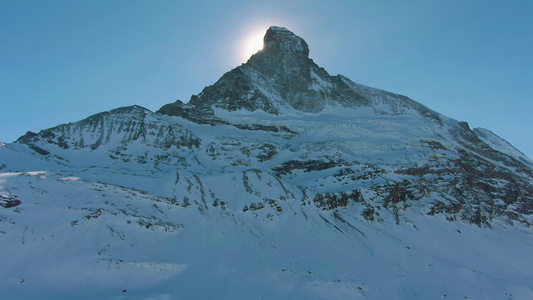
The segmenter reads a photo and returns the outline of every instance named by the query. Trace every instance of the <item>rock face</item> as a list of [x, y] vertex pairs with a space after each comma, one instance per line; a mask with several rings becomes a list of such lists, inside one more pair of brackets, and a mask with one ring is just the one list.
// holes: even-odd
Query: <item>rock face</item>
[[125, 144], [134, 141], [140, 141], [155, 147], [169, 148], [173, 145], [180, 147], [180, 146], [191, 147], [199, 145], [199, 141], [196, 137], [181, 126], [177, 124], [158, 124], [151, 118], [146, 116], [154, 115], [150, 111], [139, 106], [133, 106], [120, 108], [107, 112], [96, 114], [74, 124], [65, 124], [52, 128], [44, 130], [37, 134], [30, 132], [19, 138], [17, 142], [33, 145], [33, 142], [45, 140], [49, 144], [54, 144], [63, 149], [68, 149], [72, 147], [75, 149], [82, 149], [88, 147], [94, 150], [103, 145], [110, 144]]
[[325, 106], [325, 92], [312, 89], [313, 81], [312, 74], [322, 73], [322, 76], [329, 79], [329, 75], [325, 72], [320, 72], [319, 68], [309, 57], [309, 49], [307, 43], [301, 38], [284, 28], [276, 27], [271, 27], [266, 33], [264, 40], [264, 47], [262, 51], [252, 56], [247, 64], [251, 68], [250, 73], [261, 76], [266, 81], [270, 81], [273, 88], [281, 98], [286, 100], [287, 104], [291, 107], [298, 110], [309, 112], [318, 112]]
[[265, 33], [263, 49], [251, 57], [247, 63], [223, 75], [214, 85], [207, 87], [198, 96], [193, 96], [186, 106], [181, 103], [169, 104], [161, 108], [158, 112], [173, 115], [184, 115], [183, 110], [187, 110], [191, 107], [197, 109], [203, 109], [202, 114], [211, 113], [210, 108], [216, 107], [231, 111], [242, 109], [250, 111], [261, 110], [271, 114], [278, 114], [293, 110], [316, 113], [322, 111], [328, 102], [341, 103], [348, 106], [357, 106], [371, 104], [368, 99], [353, 89], [349, 80], [341, 76], [330, 76], [326, 71], [315, 64], [309, 57], [309, 49], [307, 44], [304, 40], [285, 28], [272, 26]]
[[4, 208], [9, 208], [14, 207], [20, 205], [21, 201], [12, 196], [6, 195], [1, 195], [0, 193], [0, 206]]
[[[27, 144], [35, 152], [45, 156], [50, 155], [60, 159], [82, 150], [96, 150], [103, 147], [109, 158], [126, 162], [133, 161], [140, 163], [146, 163], [147, 156], [160, 156], [168, 158], [173, 156], [168, 151], [171, 147], [196, 148], [200, 145], [200, 140], [196, 135], [177, 124], [162, 122], [156, 117], [154, 119], [154, 113], [139, 106], [135, 105], [128, 107], [123, 107], [94, 115], [72, 124], [63, 124], [49, 129], [43, 130], [37, 134], [29, 131], [15, 142]], [[151, 155], [139, 148], [152, 148]], [[51, 151], [51, 148], [60, 148], [61, 152]]]
[[[167, 289], [169, 279], [179, 287], [172, 295], [188, 291], [191, 298], [214, 298], [220, 289], [238, 285], [245, 278], [254, 284], [243, 289], [244, 298], [258, 297], [257, 287], [269, 281], [274, 286], [259, 291], [267, 298], [304, 298], [315, 294], [340, 299], [359, 297], [394, 299], [403, 288], [403, 297], [437, 298], [447, 294], [440, 288], [445, 285], [456, 297], [499, 298], [533, 289], [533, 264], [504, 256], [496, 260], [483, 249], [500, 249], [501, 253], [529, 254], [533, 249], [533, 163], [513, 146], [486, 129], [471, 129], [467, 123], [450, 119], [406, 97], [352, 82], [342, 75], [331, 76], [310, 59], [308, 43], [285, 28], [271, 27], [266, 32], [263, 49], [185, 103], [179, 101], [165, 105], [155, 113], [136, 105], [93, 115], [83, 120], [24, 135], [13, 144], [0, 145], [0, 191], [2, 195], [0, 217], [0, 252], [13, 257], [30, 242], [50, 253], [58, 253], [72, 260], [61, 264], [65, 270], [83, 264], [75, 253], [83, 253], [91, 262], [82, 274], [98, 273], [100, 278], [110, 278], [111, 270], [122, 284], [135, 277], [143, 288]], [[0, 290], [3, 276], [22, 272], [18, 264], [0, 264]], [[374, 272], [376, 263], [385, 271], [366, 283], [353, 281]], [[73, 247], [59, 247], [74, 237], [90, 236], [101, 242], [93, 244], [77, 237]], [[47, 239], [57, 231], [63, 240], [57, 245]], [[464, 287], [465, 278], [483, 285], [479, 288]], [[488, 258], [476, 266], [470, 263], [477, 256]], [[191, 289], [207, 278], [205, 289]], [[78, 280], [103, 285], [86, 276]], [[154, 278], [152, 284], [145, 281], [147, 271]], [[67, 272], [61, 283], [75, 277]], [[434, 274], [434, 283], [421, 274]], [[44, 213], [58, 222], [42, 219]], [[48, 271], [44, 267], [40, 278], [46, 278]], [[45, 257], [25, 258], [46, 262]], [[21, 269], [34, 274], [31, 267]]]

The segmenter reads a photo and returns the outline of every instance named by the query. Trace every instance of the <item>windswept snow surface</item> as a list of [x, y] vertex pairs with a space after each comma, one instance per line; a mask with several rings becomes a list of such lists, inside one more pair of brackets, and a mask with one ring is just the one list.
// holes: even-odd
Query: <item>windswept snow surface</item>
[[[443, 297], [454, 299], [528, 299], [532, 297], [533, 265], [531, 258], [533, 243], [531, 236], [509, 226], [499, 224], [490, 230], [421, 214], [410, 216], [411, 222], [399, 226], [388, 222], [370, 223], [358, 217], [356, 206], [334, 212], [318, 211], [310, 206], [300, 206], [297, 200], [276, 203], [284, 210], [280, 215], [274, 207], [244, 213], [236, 203], [226, 204], [225, 209], [208, 204], [199, 203], [186, 207], [173, 203], [173, 199], [162, 198], [119, 186], [43, 172], [3, 173], [0, 178], [2, 189], [18, 193], [18, 198], [26, 200], [15, 209], [2, 211], [1, 219], [1, 255], [0, 286], [6, 299], [56, 299], [60, 298], [93, 299], [247, 299], [255, 298], [274, 299], [433, 299]], [[247, 194], [239, 180], [235, 180], [233, 186], [222, 180], [228, 193], [243, 197]], [[216, 178], [206, 178], [204, 184], [216, 182]], [[249, 184], [258, 179], [249, 174]]]
[[533, 161], [522, 153], [522, 152], [517, 149], [508, 142], [495, 134], [489, 130], [482, 128], [474, 128], [473, 130], [477, 136], [494, 149], [511, 156], [516, 158], [525, 163], [533, 167]]
[[[75, 298], [82, 299], [130, 299], [159, 298], [163, 299], [220, 298], [243, 299], [257, 298], [312, 299], [378, 298], [397, 299], [432, 299], [437, 297], [499, 299], [505, 298], [526, 299], [533, 296], [531, 289], [533, 263], [530, 258], [533, 245], [531, 237], [511, 227], [497, 226], [491, 230], [421, 215], [412, 216], [412, 222], [401, 226], [362, 221], [348, 209], [338, 212], [322, 212], [312, 208], [300, 207], [291, 201], [277, 203], [288, 213], [279, 214], [270, 207], [250, 213], [228, 204], [225, 210], [209, 204], [204, 211], [202, 203], [185, 207], [172, 203], [172, 199], [161, 198], [123, 187], [41, 172], [25, 173], [4, 173], [0, 176], [2, 188], [17, 192], [19, 198], [28, 200], [14, 210], [2, 212], [2, 253], [1, 286], [7, 299], [27, 299], [39, 295], [39, 299]], [[236, 180], [231, 193], [247, 195]], [[120, 294], [123, 289], [127, 290], [127, 296]]]

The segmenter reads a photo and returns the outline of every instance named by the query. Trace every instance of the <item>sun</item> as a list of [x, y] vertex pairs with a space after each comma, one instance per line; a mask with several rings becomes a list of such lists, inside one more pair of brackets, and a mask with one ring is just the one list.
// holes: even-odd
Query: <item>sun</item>
[[245, 61], [249, 59], [252, 55], [256, 53], [263, 48], [263, 41], [264, 31], [255, 31], [248, 35], [243, 44], [243, 58]]

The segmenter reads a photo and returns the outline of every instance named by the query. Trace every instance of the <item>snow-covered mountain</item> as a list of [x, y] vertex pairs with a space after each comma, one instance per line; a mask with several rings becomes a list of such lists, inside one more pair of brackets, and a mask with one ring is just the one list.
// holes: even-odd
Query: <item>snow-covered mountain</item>
[[155, 113], [138, 106], [124, 107], [35, 133], [29, 132], [14, 143], [0, 145], [0, 288], [9, 299], [255, 299], [432, 299], [444, 296], [453, 299], [533, 299], [533, 162], [507, 142], [486, 129], [470, 129], [467, 123], [450, 119], [406, 97], [355, 83], [342, 75], [332, 76], [310, 59], [307, 42], [283, 27], [272, 27], [266, 32], [263, 49], [185, 103], [178, 101], [164, 106]]

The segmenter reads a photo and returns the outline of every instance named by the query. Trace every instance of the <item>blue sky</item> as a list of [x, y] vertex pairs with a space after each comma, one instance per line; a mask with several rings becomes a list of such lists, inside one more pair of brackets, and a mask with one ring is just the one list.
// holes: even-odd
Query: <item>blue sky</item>
[[122, 106], [137, 104], [154, 111], [163, 105], [179, 99], [185, 101], [208, 85], [212, 84], [224, 73], [246, 61], [245, 45], [253, 36], [262, 35], [270, 25], [285, 26], [305, 39], [310, 47], [310, 57], [332, 75], [342, 74], [359, 83], [405, 95], [447, 116], [470, 123], [471, 127], [484, 127], [506, 139], [532, 159], [533, 151], [533, 1], [456, 0], [308, 1], [201, 1], [114, 1], [95, 0], [59, 1], [1, 0], [0, 5], [0, 141], [11, 142], [27, 131], [37, 131], [63, 123], [78, 121], [92, 114]]

